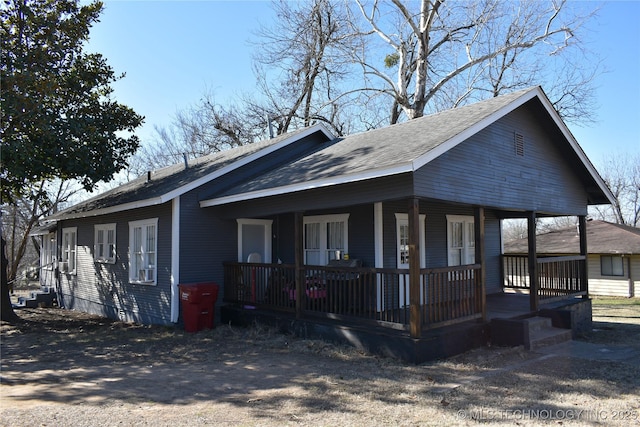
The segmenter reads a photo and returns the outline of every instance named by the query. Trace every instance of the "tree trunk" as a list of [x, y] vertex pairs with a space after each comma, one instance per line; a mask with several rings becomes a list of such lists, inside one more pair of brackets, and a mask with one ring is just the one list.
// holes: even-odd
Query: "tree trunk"
[[1, 270], [0, 293], [0, 317], [2, 321], [13, 322], [19, 318], [15, 313], [11, 304], [7, 271], [8, 261], [5, 250], [7, 244], [3, 236], [1, 239], [1, 252], [0, 256], [1, 260]]

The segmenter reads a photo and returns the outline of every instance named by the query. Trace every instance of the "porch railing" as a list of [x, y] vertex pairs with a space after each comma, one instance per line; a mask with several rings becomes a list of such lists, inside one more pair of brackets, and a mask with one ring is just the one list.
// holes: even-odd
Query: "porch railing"
[[[541, 302], [552, 302], [570, 297], [583, 295], [587, 295], [586, 270], [586, 256], [559, 256], [557, 257], [546, 257], [537, 259], [538, 282], [538, 295]], [[504, 281], [504, 288], [530, 290], [530, 280], [528, 268], [528, 257], [524, 255], [503, 255]]]
[[[353, 268], [349, 267], [303, 266], [304, 285], [301, 297], [304, 314], [335, 319], [349, 319], [394, 328], [407, 329], [410, 322], [409, 271], [404, 269]], [[480, 280], [480, 265], [463, 266], [428, 269], [422, 269], [420, 273], [420, 320], [426, 329], [482, 317], [482, 290]], [[295, 313], [297, 296], [295, 283], [295, 265], [235, 263], [224, 263], [224, 301], [245, 306]]]

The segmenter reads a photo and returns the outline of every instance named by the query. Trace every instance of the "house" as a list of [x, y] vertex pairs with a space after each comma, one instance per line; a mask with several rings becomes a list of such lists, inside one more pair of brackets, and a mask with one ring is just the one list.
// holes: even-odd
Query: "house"
[[[586, 225], [587, 233], [587, 258], [589, 289], [590, 295], [630, 297], [640, 297], [640, 229], [633, 227], [597, 220], [589, 220]], [[548, 257], [569, 256], [579, 254], [579, 236], [576, 226], [552, 231], [536, 236], [537, 250], [541, 256]], [[505, 254], [514, 256], [505, 257], [505, 269], [509, 270], [509, 267], [518, 256], [526, 255], [528, 249], [527, 238], [506, 241], [504, 247]], [[513, 282], [522, 278], [514, 278], [507, 274], [505, 278]]]
[[[58, 263], [58, 273], [52, 275], [62, 306], [140, 322], [168, 324], [181, 322], [178, 284], [208, 281], [221, 285], [220, 312], [223, 322], [243, 322], [258, 318], [304, 333], [345, 340], [378, 352], [418, 362], [455, 353], [485, 343], [490, 332], [491, 295], [503, 296], [501, 219], [526, 218], [533, 225], [538, 217], [576, 215], [581, 225], [581, 245], [586, 245], [584, 226], [588, 205], [610, 203], [612, 195], [540, 87], [535, 87], [404, 123], [335, 139], [321, 124], [280, 137], [162, 169], [47, 218], [51, 233], [44, 235], [43, 265]], [[535, 237], [529, 247], [532, 283], [526, 311], [531, 314], [551, 305], [573, 313], [572, 329], [591, 321], [584, 255], [568, 261], [576, 268], [566, 273], [573, 286], [551, 290], [538, 286]], [[499, 306], [514, 307], [513, 302], [496, 302]]]

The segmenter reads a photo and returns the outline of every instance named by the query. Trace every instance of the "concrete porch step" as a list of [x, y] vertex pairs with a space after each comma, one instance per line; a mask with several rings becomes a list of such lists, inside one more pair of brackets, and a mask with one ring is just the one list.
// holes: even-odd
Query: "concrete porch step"
[[527, 324], [524, 343], [526, 350], [535, 350], [543, 347], [560, 343], [570, 341], [572, 337], [572, 331], [569, 329], [556, 328], [552, 326], [551, 319], [544, 317], [534, 317], [524, 320]]
[[51, 289], [47, 287], [43, 287], [40, 291], [31, 292], [29, 297], [18, 297], [17, 304], [12, 304], [13, 308], [35, 308], [43, 306], [45, 307], [49, 307], [53, 306], [56, 302], [56, 296], [55, 292]]

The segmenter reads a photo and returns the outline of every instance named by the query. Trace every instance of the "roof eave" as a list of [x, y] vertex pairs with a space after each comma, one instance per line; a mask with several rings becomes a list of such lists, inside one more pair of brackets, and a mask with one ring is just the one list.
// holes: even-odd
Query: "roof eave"
[[315, 189], [361, 181], [414, 171], [413, 166], [411, 162], [391, 168], [372, 170], [366, 172], [336, 177], [331, 177], [271, 188], [270, 189], [253, 191], [200, 201], [200, 208], [218, 206], [238, 202], [251, 200], [302, 191]]
[[321, 123], [318, 124], [311, 126], [290, 138], [285, 138], [284, 140], [251, 154], [224, 167], [189, 183], [156, 197], [123, 204], [116, 205], [105, 208], [73, 213], [57, 217], [53, 216], [57, 220], [64, 220], [82, 218], [110, 214], [140, 208], [163, 204], [192, 190], [202, 185], [256, 160], [261, 157], [272, 153], [286, 146], [302, 139], [319, 131], [330, 140], [336, 137]]

